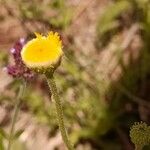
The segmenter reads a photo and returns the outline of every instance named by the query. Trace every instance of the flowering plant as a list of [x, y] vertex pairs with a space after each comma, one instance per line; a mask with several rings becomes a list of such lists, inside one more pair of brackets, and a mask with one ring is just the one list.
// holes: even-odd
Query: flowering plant
[[[52, 93], [53, 97], [55, 101], [57, 114], [58, 118], [58, 122], [62, 137], [64, 142], [69, 150], [73, 150], [73, 148], [68, 139], [68, 136], [65, 127], [63, 117], [63, 112], [61, 103], [57, 90], [56, 84], [54, 80], [53, 74], [54, 72], [60, 64], [63, 53], [62, 48], [62, 43], [58, 34], [58, 33], [49, 32], [47, 36], [43, 36], [39, 33], [35, 33], [36, 36], [37, 37], [25, 43], [23, 39], [16, 43], [13, 49], [11, 49], [11, 53], [13, 54], [15, 62], [15, 66], [9, 66], [7, 67], [8, 73], [12, 75], [14, 77], [22, 77], [26, 79], [29, 79], [34, 76], [34, 72], [38, 73], [43, 74], [46, 76], [49, 87]], [[11, 138], [13, 133], [14, 123], [16, 119], [13, 119], [12, 127], [9, 145], [8, 146], [8, 150], [10, 150], [11, 144]], [[16, 110], [14, 114], [14, 118], [16, 118], [18, 110], [17, 109], [18, 105], [16, 105]]]

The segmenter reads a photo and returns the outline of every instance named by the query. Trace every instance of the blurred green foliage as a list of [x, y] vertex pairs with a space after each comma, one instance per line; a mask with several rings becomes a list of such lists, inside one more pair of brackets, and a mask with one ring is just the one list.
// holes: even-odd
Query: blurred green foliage
[[[49, 30], [50, 28], [63, 30], [67, 28], [71, 22], [72, 16], [71, 10], [69, 6], [67, 6], [65, 0], [54, 0], [48, 1], [32, 0], [31, 1], [25, 0], [16, 0], [15, 2], [12, 0], [1, 0], [0, 3], [5, 7], [8, 12], [9, 15], [17, 19], [25, 29], [26, 31], [30, 32], [30, 30], [26, 24], [30, 22], [34, 23], [36, 22], [44, 26]], [[5, 16], [1, 15], [0, 16], [0, 20], [3, 21]], [[38, 28], [34, 30], [39, 30]]]
[[58, 14], [60, 14], [56, 16], [52, 18], [51, 17], [50, 23], [54, 26], [58, 28], [64, 29], [67, 28], [71, 21], [72, 16], [71, 11], [69, 8], [68, 6], [67, 8], [65, 1], [63, 0], [52, 0], [52, 2], [50, 6], [56, 10], [58, 10]]
[[[105, 45], [109, 42], [110, 38], [114, 36], [120, 29], [128, 27], [132, 24], [134, 23], [138, 23], [145, 34], [144, 35], [148, 40], [150, 33], [150, 27], [149, 29], [150, 23], [150, 5], [148, 0], [131, 0], [133, 1], [127, 0], [117, 0], [113, 3], [109, 5], [111, 6], [106, 7], [106, 9], [98, 21], [97, 26], [97, 36], [99, 41], [98, 42], [98, 46], [107, 46]], [[144, 42], [148, 44], [150, 42]], [[126, 17], [124, 16], [128, 15], [128, 17]], [[128, 18], [130, 15], [130, 19]]]
[[[41, 21], [39, 22], [44, 23], [51, 26], [55, 28], [64, 29], [70, 24], [71, 19], [71, 15], [70, 10], [68, 6], [66, 6], [66, 4], [64, 0], [54, 0], [46, 2], [45, 4], [39, 1], [35, 0], [29, 1], [23, 0], [22, 2], [22, 0], [18, 2], [19, 9], [20, 13], [20, 17], [25, 21], [30, 20]], [[39, 7], [40, 3], [42, 7]], [[52, 13], [54, 15], [49, 15]]]
[[[137, 62], [130, 62], [129, 66], [125, 66], [121, 61], [122, 57], [118, 57], [118, 63], [121, 67], [123, 72], [122, 76], [118, 79], [118, 83], [111, 83], [108, 81], [103, 79], [104, 74], [96, 71], [98, 64], [95, 60], [94, 57], [81, 55], [80, 57], [86, 62], [91, 61], [87, 66], [83, 66], [78, 60], [78, 58], [70, 48], [65, 46], [66, 50], [70, 52], [64, 59], [60, 69], [55, 75], [57, 85], [59, 89], [60, 95], [62, 101], [66, 125], [69, 129], [71, 139], [75, 145], [83, 141], [87, 141], [91, 143], [95, 149], [110, 150], [122, 150], [119, 133], [120, 129], [124, 131], [125, 136], [129, 134], [129, 128], [134, 121], [138, 121], [140, 119], [138, 109], [139, 105], [144, 106], [136, 100], [138, 96], [147, 99], [148, 92], [144, 92], [144, 96], [140, 95], [145, 89], [147, 85], [150, 72], [150, 41], [149, 43], [150, 35], [150, 6], [148, 0], [116, 0], [106, 7], [106, 9], [103, 14], [98, 20], [96, 29], [97, 31], [97, 39], [96, 44], [99, 46], [107, 46], [113, 37], [120, 31], [131, 26], [132, 24], [136, 23], [140, 26], [139, 30], [143, 45], [140, 56]], [[19, 9], [19, 17], [24, 21], [33, 21], [35, 20], [48, 25], [48, 28], [52, 27], [63, 31], [68, 27], [72, 19], [71, 10], [66, 4], [65, 0], [53, 0], [40, 7], [41, 2], [36, 0], [29, 1], [25, 0], [21, 1], [17, 0], [16, 3]], [[44, 77], [40, 77], [28, 84], [25, 95], [22, 99], [22, 111], [26, 110], [34, 116], [39, 123], [46, 124], [50, 129], [49, 134], [52, 135], [57, 131], [57, 123], [54, 103], [47, 101], [50, 97], [50, 93], [47, 95], [47, 88]], [[20, 82], [14, 80], [7, 88], [16, 93]], [[0, 129], [0, 145], [2, 150], [4, 149], [3, 143], [6, 138], [6, 132]], [[1, 53], [0, 58], [1, 65], [7, 64], [8, 60], [6, 53]], [[130, 104], [135, 109], [131, 112], [126, 112], [125, 104]], [[9, 97], [12, 106], [15, 98]], [[23, 131], [18, 131], [15, 135], [18, 137]], [[51, 16], [49, 15], [49, 11], [56, 12]], [[2, 103], [4, 98], [2, 94], [0, 99]], [[37, 83], [37, 87], [35, 87], [34, 83]], [[44, 84], [44, 88], [40, 86]], [[128, 135], [126, 140], [129, 140]], [[125, 15], [127, 15], [127, 21]]]
[[123, 14], [126, 12], [130, 11], [131, 7], [130, 2], [126, 0], [122, 0], [118, 1], [114, 3], [113, 3], [105, 9], [105, 11], [98, 21], [97, 26], [97, 31], [98, 37], [101, 37], [101, 43], [100, 45], [100, 42], [98, 46], [102, 45], [101, 44], [106, 45], [108, 41], [108, 38], [110, 38], [110, 36], [113, 36], [119, 28], [120, 27], [120, 23], [121, 23], [118, 18]]

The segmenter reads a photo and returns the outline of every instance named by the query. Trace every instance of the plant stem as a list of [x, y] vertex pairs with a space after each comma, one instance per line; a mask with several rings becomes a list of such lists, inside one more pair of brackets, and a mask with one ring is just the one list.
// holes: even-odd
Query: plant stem
[[53, 76], [47, 76], [47, 81], [50, 89], [52, 93], [53, 98], [55, 101], [56, 108], [58, 120], [59, 126], [61, 132], [62, 138], [68, 149], [69, 150], [73, 150], [73, 147], [70, 142], [68, 138], [64, 123], [63, 114], [62, 106], [61, 103], [58, 93], [55, 81]]
[[24, 90], [26, 86], [26, 82], [24, 80], [24, 84], [20, 86], [16, 101], [16, 102], [13, 115], [11, 127], [8, 141], [8, 145], [7, 150], [11, 150], [12, 140], [13, 142], [13, 137], [15, 126], [15, 125], [17, 118], [19, 110], [19, 107], [21, 100], [20, 98], [23, 96]]

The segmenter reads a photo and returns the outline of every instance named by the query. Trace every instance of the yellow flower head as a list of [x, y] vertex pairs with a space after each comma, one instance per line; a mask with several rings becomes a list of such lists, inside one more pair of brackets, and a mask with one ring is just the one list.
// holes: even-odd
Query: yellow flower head
[[54, 68], [58, 65], [63, 54], [62, 47], [62, 43], [58, 34], [58, 33], [49, 32], [47, 36], [43, 36], [40, 34], [39, 33], [35, 33], [36, 37], [27, 43], [23, 48], [21, 52], [21, 56], [24, 63], [28, 68], [35, 69], [43, 69]]

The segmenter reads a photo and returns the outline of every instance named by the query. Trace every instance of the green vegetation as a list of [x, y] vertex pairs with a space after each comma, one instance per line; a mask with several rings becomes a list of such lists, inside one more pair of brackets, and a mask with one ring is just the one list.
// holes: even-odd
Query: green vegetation
[[[43, 3], [39, 0], [31, 0], [30, 2], [25, 0], [8, 1], [4, 1], [0, 1], [8, 10], [10, 4], [15, 3], [16, 11], [11, 14], [12, 16], [20, 21], [23, 28], [27, 33], [27, 37], [31, 38], [33, 31], [33, 29], [27, 25], [28, 21], [34, 27], [34, 31], [45, 32], [49, 30], [57, 30], [64, 34], [64, 49], [65, 55], [61, 66], [55, 75], [58, 88], [59, 86], [60, 97], [62, 101], [66, 125], [69, 130], [70, 139], [75, 146], [81, 145], [85, 146], [87, 142], [90, 146], [89, 150], [122, 150], [123, 148], [127, 150], [132, 150], [135, 145], [131, 132], [135, 127], [130, 128], [134, 123], [142, 121], [149, 124], [150, 108], [150, 93], [149, 95], [150, 76], [150, 4], [149, 0], [114, 0], [110, 3], [107, 4], [102, 14], [98, 16], [95, 28], [96, 32], [96, 37], [94, 45], [97, 49], [91, 54], [86, 54], [78, 49], [72, 35], [68, 35], [67, 30], [71, 25], [73, 16], [74, 8], [70, 7], [66, 0], [58, 0], [46, 1]], [[22, 99], [21, 112], [30, 113], [39, 125], [49, 127], [49, 138], [53, 137], [57, 134], [58, 130], [54, 104], [52, 103], [48, 104], [48, 100], [51, 96], [51, 93], [47, 94], [48, 90], [47, 89], [48, 87], [43, 76], [40, 76], [28, 83], [26, 91]], [[115, 46], [110, 62], [114, 59], [116, 60], [116, 66], [110, 70], [110, 75], [114, 74], [113, 69], [118, 67], [121, 71], [121, 72], [118, 76], [116, 72], [117, 79], [113, 80], [104, 72], [100, 71], [99, 67], [101, 62], [99, 58], [100, 54], [110, 49], [111, 45]], [[13, 81], [7, 85], [6, 89], [14, 93], [13, 96], [7, 95], [5, 92], [0, 94], [0, 104], [2, 107], [7, 104], [11, 109], [14, 105], [18, 89], [22, 81], [13, 78]], [[14, 143], [14, 150], [24, 150], [26, 143], [22, 143], [19, 138], [24, 131], [22, 130], [17, 130], [14, 139], [18, 148], [16, 148]], [[4, 145], [8, 138], [8, 133], [4, 125], [0, 130], [0, 150], [5, 150]], [[0, 66], [6, 66], [10, 58], [4, 50], [0, 50]], [[122, 37], [131, 30], [135, 28], [136, 32], [132, 35], [131, 40], [125, 45]], [[128, 55], [128, 63], [124, 60], [126, 52]], [[143, 148], [148, 150], [150, 146], [148, 145]], [[129, 132], [133, 139], [131, 144]], [[107, 66], [104, 66], [103, 70], [107, 70]], [[134, 55], [138, 55], [135, 60]], [[142, 129], [139, 133], [143, 134]], [[147, 126], [145, 123], [143, 127]], [[131, 44], [136, 44], [136, 46]]]

